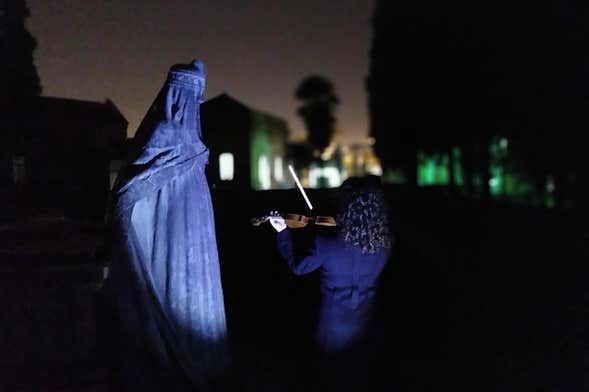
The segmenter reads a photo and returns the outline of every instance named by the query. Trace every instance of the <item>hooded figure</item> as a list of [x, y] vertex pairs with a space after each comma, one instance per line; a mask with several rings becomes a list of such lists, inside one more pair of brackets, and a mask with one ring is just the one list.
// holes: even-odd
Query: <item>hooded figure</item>
[[112, 264], [105, 286], [106, 297], [113, 316], [109, 336], [114, 350], [112, 379], [115, 389], [146, 391], [204, 391], [217, 390], [220, 380], [227, 376], [229, 361], [224, 303], [211, 197], [204, 170], [208, 160], [208, 150], [201, 140], [199, 109], [205, 86], [205, 66], [200, 60], [171, 66], [164, 85], [138, 129], [131, 147], [131, 157], [120, 173], [113, 190], [110, 217], [112, 244]]

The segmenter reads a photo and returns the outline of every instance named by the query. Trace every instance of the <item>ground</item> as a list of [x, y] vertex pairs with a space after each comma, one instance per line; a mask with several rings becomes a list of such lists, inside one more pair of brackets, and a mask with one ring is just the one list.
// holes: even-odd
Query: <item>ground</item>
[[[382, 277], [378, 313], [382, 330], [379, 356], [374, 359], [375, 375], [369, 390], [436, 391], [441, 389], [471, 391], [579, 391], [589, 389], [587, 355], [589, 340], [586, 324], [589, 306], [586, 285], [589, 230], [582, 223], [582, 211], [560, 211], [450, 198], [440, 190], [414, 192], [400, 187], [387, 188], [395, 240], [394, 254]], [[240, 391], [286, 391], [309, 390], [317, 383], [307, 369], [314, 323], [314, 307], [318, 298], [317, 275], [291, 276], [274, 248], [274, 233], [268, 225], [253, 227], [249, 219], [275, 209], [306, 214], [306, 205], [296, 190], [256, 192], [212, 191], [233, 365]], [[100, 244], [89, 240], [86, 233], [101, 234], [88, 228], [79, 232], [82, 239], [64, 256], [54, 252], [55, 246], [47, 246], [51, 259], [28, 256], [22, 263], [15, 263], [9, 234], [4, 234], [0, 292], [0, 391], [105, 391], [106, 366], [96, 339], [100, 316], [95, 308], [105, 261], [95, 249]], [[319, 215], [330, 215], [335, 191], [314, 191], [309, 193]], [[61, 233], [76, 242], [76, 233], [64, 229]]]

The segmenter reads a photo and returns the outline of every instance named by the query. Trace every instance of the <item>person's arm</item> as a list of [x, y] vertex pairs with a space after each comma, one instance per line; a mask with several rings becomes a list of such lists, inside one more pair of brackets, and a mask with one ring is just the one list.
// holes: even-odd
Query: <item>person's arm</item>
[[289, 267], [295, 274], [300, 275], [310, 273], [318, 268], [323, 264], [321, 256], [317, 250], [316, 240], [312, 247], [307, 251], [305, 255], [298, 256], [295, 253], [290, 229], [288, 229], [283, 218], [276, 216], [271, 216], [270, 222], [274, 229], [278, 232], [277, 237], [277, 248]]

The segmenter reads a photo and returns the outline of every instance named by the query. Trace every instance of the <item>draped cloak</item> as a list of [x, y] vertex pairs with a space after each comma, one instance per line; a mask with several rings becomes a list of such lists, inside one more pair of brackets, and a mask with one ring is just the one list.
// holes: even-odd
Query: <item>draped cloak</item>
[[204, 170], [208, 159], [208, 150], [201, 140], [199, 109], [205, 86], [205, 66], [199, 59], [189, 64], [171, 66], [164, 84], [138, 129], [131, 146], [131, 157], [119, 174], [113, 190], [109, 217], [112, 236], [112, 263], [105, 286], [106, 297], [112, 306], [111, 343], [115, 351], [110, 359], [113, 365], [112, 379], [115, 389], [127, 390], [206, 391], [218, 390], [219, 380], [226, 376], [230, 361], [222, 286], [211, 197]]

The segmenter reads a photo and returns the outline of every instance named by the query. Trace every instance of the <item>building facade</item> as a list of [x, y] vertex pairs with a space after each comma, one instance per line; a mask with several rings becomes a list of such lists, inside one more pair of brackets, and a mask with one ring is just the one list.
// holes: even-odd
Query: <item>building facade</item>
[[36, 212], [79, 217], [102, 219], [104, 215], [109, 191], [111, 161], [121, 159], [122, 148], [127, 138], [127, 121], [114, 104], [109, 100], [97, 102], [51, 97], [38, 97], [31, 108], [29, 117], [23, 123], [23, 129], [9, 131], [20, 133], [16, 143], [3, 147], [0, 174], [0, 181], [3, 191], [1, 197], [7, 201], [13, 200]]
[[260, 190], [288, 188], [294, 184], [290, 178], [286, 161], [287, 153], [287, 141], [289, 134], [289, 129], [286, 121], [276, 116], [250, 108], [227, 94], [221, 94], [202, 103], [200, 109], [203, 139], [210, 151], [207, 177], [213, 188], [226, 189], [249, 189]]

